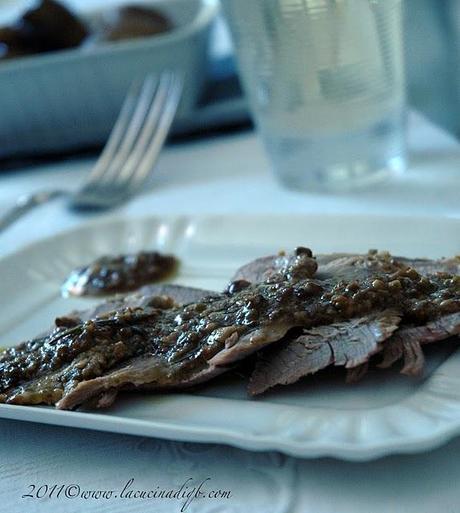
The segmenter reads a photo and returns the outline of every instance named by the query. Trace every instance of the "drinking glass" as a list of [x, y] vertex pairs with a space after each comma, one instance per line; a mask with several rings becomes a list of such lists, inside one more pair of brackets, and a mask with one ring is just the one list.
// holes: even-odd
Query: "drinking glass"
[[402, 38], [402, 0], [221, 0], [232, 34], [242, 81], [254, 119], [272, 161], [275, 173], [284, 184], [292, 188], [311, 190], [349, 189], [375, 182], [406, 167], [405, 126], [405, 101]]

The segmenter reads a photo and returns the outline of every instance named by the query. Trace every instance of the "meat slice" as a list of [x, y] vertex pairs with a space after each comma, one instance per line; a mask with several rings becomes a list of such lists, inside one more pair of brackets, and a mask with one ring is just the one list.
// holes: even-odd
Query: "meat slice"
[[403, 359], [404, 363], [401, 373], [412, 376], [421, 374], [424, 364], [424, 357], [422, 349], [423, 345], [443, 340], [456, 335], [460, 334], [460, 313], [457, 312], [440, 318], [421, 326], [403, 327], [392, 336], [386, 343], [383, 349], [383, 358], [378, 367], [383, 368], [387, 368], [391, 366], [396, 362]]
[[[349, 283], [356, 284], [380, 271], [388, 272], [393, 271], [404, 273], [409, 267], [425, 275], [440, 273], [452, 273], [456, 276], [460, 271], [460, 257], [435, 261], [424, 259], [409, 259], [402, 257], [393, 257], [387, 252], [370, 251], [367, 255], [340, 254], [322, 255], [315, 256], [318, 263], [317, 276], [323, 279], [343, 280]], [[401, 372], [413, 375], [421, 372], [424, 362], [423, 352], [421, 346], [426, 338], [432, 341], [441, 340], [457, 333], [449, 315], [442, 317], [446, 310], [439, 308], [436, 315], [438, 319], [431, 324], [424, 326], [401, 328], [387, 343], [377, 345], [361, 363], [351, 362], [347, 365], [347, 382], [353, 382], [363, 378], [368, 369], [368, 357], [384, 349], [384, 359], [381, 366], [387, 367], [404, 357], [406, 362]], [[311, 370], [320, 361], [326, 366], [335, 363], [333, 358], [327, 363], [327, 348], [318, 346], [315, 352], [307, 345], [303, 344], [303, 337], [291, 339], [287, 336], [282, 350], [274, 351], [270, 349], [264, 352], [257, 364], [250, 382], [249, 391], [254, 395], [277, 384], [288, 384], [302, 377], [302, 368], [305, 375], [312, 374]], [[273, 256], [259, 259], [248, 264], [237, 271], [235, 278], [242, 276], [248, 281], [273, 274], [281, 263], [280, 257]], [[340, 337], [340, 344], [343, 352], [354, 351], [353, 332], [358, 340], [362, 333], [355, 323], [349, 321], [341, 325], [341, 330], [349, 337]], [[317, 337], [323, 336], [326, 343], [330, 335], [329, 327], [323, 327]], [[306, 361], [303, 366], [299, 363], [302, 353]], [[283, 366], [286, 377], [281, 377]], [[324, 360], [317, 360], [322, 354]]]
[[179, 305], [183, 305], [201, 300], [203, 297], [216, 295], [216, 292], [192, 287], [178, 285], [164, 284], [154, 284], [145, 286], [132, 294], [109, 300], [99, 304], [93, 308], [84, 311], [74, 312], [71, 315], [76, 318], [85, 321], [107, 313], [125, 308], [143, 308], [151, 306], [161, 306], [161, 302], [157, 298], [168, 298], [172, 300], [172, 304]]
[[122, 366], [103, 376], [80, 383], [55, 404], [60, 409], [72, 409], [95, 398], [99, 398], [96, 404], [100, 407], [106, 407], [115, 399], [117, 391], [122, 390], [142, 389], [155, 390], [166, 390], [189, 387], [207, 381], [229, 369], [235, 363], [255, 351], [258, 347], [262, 347], [282, 338], [287, 330], [287, 326], [282, 323], [270, 327], [252, 331], [239, 338], [237, 327], [228, 327], [215, 334], [215, 338], [222, 337], [221, 350], [198, 366], [190, 366], [188, 362], [175, 364], [161, 356], [142, 356], [131, 360]]
[[[200, 301], [204, 297], [216, 296], [219, 292], [192, 287], [178, 285], [164, 284], [155, 284], [153, 285], [148, 285], [141, 288], [137, 293], [138, 296], [144, 297], [144, 304], [148, 304], [149, 298], [161, 296], [166, 296], [172, 298], [177, 305], [184, 305]], [[130, 296], [128, 296], [124, 302], [130, 302]]]
[[[232, 280], [244, 280], [253, 283], [257, 283], [268, 279], [273, 275], [279, 272], [279, 269], [295, 256], [282, 252], [279, 254], [258, 258], [240, 267], [235, 273]], [[349, 276], [355, 261], [359, 259], [363, 259], [363, 255], [343, 254], [338, 253], [329, 255], [316, 255], [315, 259], [318, 265], [318, 271], [315, 275], [319, 278], [331, 277], [332, 276], [337, 277], [337, 272], [342, 275]], [[301, 250], [304, 248], [297, 248], [296, 251]], [[326, 272], [322, 271], [326, 268]]]
[[250, 379], [248, 391], [252, 395], [260, 394], [277, 385], [284, 385], [291, 384], [330, 365], [341, 366], [348, 368], [356, 367], [364, 363], [374, 354], [380, 350], [380, 344], [389, 337], [398, 327], [401, 317], [398, 312], [390, 310], [347, 321], [319, 327], [304, 331], [301, 335], [293, 339], [289, 337], [287, 341], [264, 352], [257, 361], [255, 369]]
[[296, 274], [296, 278], [302, 277], [307, 278], [315, 276], [318, 266], [316, 259], [312, 259], [312, 252], [309, 248], [299, 247], [290, 254], [282, 252], [277, 255], [272, 255], [256, 259], [240, 267], [233, 276], [231, 281], [246, 281], [252, 283], [259, 283], [277, 275], [281, 271], [288, 268], [295, 269]]
[[[445, 294], [451, 296], [456, 305], [460, 299], [458, 283], [450, 275], [436, 276], [425, 279], [390, 262], [385, 267], [377, 266], [359, 284], [333, 279], [318, 280], [313, 277], [317, 264], [308, 250], [300, 249], [274, 274], [265, 281], [257, 284], [240, 283], [224, 292], [181, 306], [162, 296], [145, 306], [134, 308], [125, 307], [67, 327], [58, 327], [50, 334], [6, 351], [0, 358], [0, 401], [17, 404], [56, 404], [60, 408], [74, 408], [91, 400], [105, 407], [115, 398], [117, 391], [132, 388], [164, 389], [185, 386], [208, 380], [250, 354], [280, 340], [293, 328], [311, 329], [317, 326], [340, 323], [348, 319], [360, 318], [387, 309], [395, 308], [414, 322], [424, 322], [436, 316], [439, 310], [437, 299]], [[362, 352], [349, 352], [350, 361], [359, 362], [366, 358], [367, 348]], [[418, 307], [422, 299], [425, 305], [421, 311]]]
[[418, 272], [423, 275], [435, 274], [441, 272], [445, 272], [454, 275], [460, 275], [460, 255], [452, 258], [445, 258], [437, 260], [421, 259], [409, 259], [401, 257], [397, 257], [397, 260], [402, 263], [412, 267]]
[[387, 252], [378, 252], [370, 250], [366, 255], [339, 254], [321, 255], [316, 256], [319, 268], [318, 277], [340, 276], [344, 279], [352, 279], [356, 274], [359, 278], [359, 271], [364, 268], [371, 270], [376, 266], [380, 266], [384, 269], [389, 265], [395, 265], [401, 268], [405, 268], [409, 267], [415, 270], [422, 275], [427, 275], [446, 272], [453, 275], [460, 274], [460, 257], [445, 259], [432, 260], [419, 258], [413, 259], [397, 256], [394, 257]]
[[[328, 361], [349, 367], [361, 364], [380, 347], [381, 341], [395, 330], [400, 316], [406, 321], [418, 326], [438, 318], [441, 313], [454, 313], [460, 310], [460, 289], [458, 277], [446, 273], [423, 278], [415, 271], [384, 254], [355, 257], [336, 276], [326, 273], [320, 281], [315, 275], [318, 264], [307, 248], [298, 248], [293, 255], [282, 255], [276, 265], [276, 271], [270, 271], [261, 283], [251, 283], [242, 279], [233, 283], [225, 292], [204, 297], [201, 291], [188, 304], [187, 299], [175, 300], [163, 294], [152, 296], [138, 294], [132, 298], [108, 303], [93, 312], [87, 321], [82, 313], [57, 325], [51, 333], [10, 349], [0, 355], [0, 401], [16, 404], [56, 404], [58, 408], [72, 409], [89, 402], [102, 407], [110, 405], [119, 390], [145, 388], [159, 390], [188, 386], [208, 380], [230, 368], [234, 363], [271, 344], [279, 341], [294, 329], [308, 330], [302, 336], [320, 338], [325, 325], [333, 325], [327, 333], [331, 341], [315, 352], [313, 370]], [[311, 348], [310, 340], [304, 339], [303, 347]], [[394, 309], [383, 318], [377, 313]], [[336, 259], [327, 261], [329, 268]], [[339, 343], [346, 337], [349, 344]], [[326, 358], [324, 351], [329, 349], [330, 355]]]
[[[398, 256], [394, 257], [387, 252], [377, 252], [372, 250], [365, 254], [353, 254], [343, 253], [321, 254], [315, 256], [318, 266], [316, 277], [322, 279], [333, 277], [337, 279], [341, 278], [348, 281], [363, 278], [366, 270], [368, 274], [375, 272], [376, 266], [381, 269], [398, 267], [402, 268], [411, 267], [423, 275], [445, 272], [456, 275], [460, 274], [460, 256], [436, 260], [422, 259], [411, 259]], [[256, 283], [264, 280], [277, 273], [282, 266], [294, 255], [279, 254], [259, 258], [246, 264], [238, 269], [232, 279], [237, 280], [242, 279], [252, 283]]]

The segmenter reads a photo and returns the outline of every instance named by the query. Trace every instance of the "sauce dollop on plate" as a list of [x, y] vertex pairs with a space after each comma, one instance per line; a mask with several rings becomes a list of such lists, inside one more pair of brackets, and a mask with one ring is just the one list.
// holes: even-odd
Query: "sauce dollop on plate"
[[135, 254], [112, 256], [103, 256], [88, 265], [74, 269], [70, 274], [62, 286], [62, 292], [64, 296], [100, 296], [132, 291], [144, 285], [162, 280], [174, 273], [178, 265], [178, 259], [172, 255], [164, 255], [156, 251], [150, 252], [143, 251]]

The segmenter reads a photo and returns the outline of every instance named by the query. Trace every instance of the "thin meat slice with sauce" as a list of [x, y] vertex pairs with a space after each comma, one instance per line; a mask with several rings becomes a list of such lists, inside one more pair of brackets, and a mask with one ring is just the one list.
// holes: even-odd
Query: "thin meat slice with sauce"
[[[195, 299], [186, 304], [180, 304], [168, 295], [154, 296], [147, 300], [140, 294], [134, 303], [124, 300], [103, 306], [97, 315], [86, 320], [78, 313], [46, 335], [11, 348], [0, 355], [0, 402], [15, 404], [54, 404], [61, 409], [72, 409], [89, 404], [105, 407], [112, 403], [119, 391], [134, 389], [166, 390], [189, 386], [206, 381], [224, 372], [249, 355], [281, 340], [294, 330], [322, 329], [327, 325], [335, 325], [335, 330], [357, 339], [354, 346], [344, 347], [334, 342], [333, 361], [357, 365], [377, 349], [382, 339], [393, 332], [399, 318], [421, 325], [438, 318], [441, 312], [453, 313], [460, 310], [460, 285], [456, 276], [447, 274], [422, 278], [418, 273], [395, 261], [388, 255], [361, 257], [345, 273], [317, 278], [318, 263], [307, 248], [298, 248], [293, 255], [282, 256], [282, 262], [259, 283], [250, 283], [242, 278], [231, 283], [225, 292]], [[354, 325], [353, 331], [349, 326], [338, 329], [337, 325], [348, 321]], [[440, 298], [453, 300], [446, 306], [439, 303]], [[355, 336], [360, 330], [368, 335]]]
[[[387, 252], [379, 252], [371, 250], [366, 254], [341, 253], [321, 254], [315, 255], [315, 259], [318, 265], [317, 278], [324, 279], [332, 276], [337, 279], [341, 278], [349, 281], [355, 277], [362, 278], [364, 269], [370, 269], [376, 265], [404, 268], [411, 267], [421, 274], [426, 275], [443, 272], [455, 275], [460, 275], [460, 256], [435, 260], [417, 258], [413, 259], [391, 255]], [[245, 280], [252, 283], [263, 281], [279, 271], [288, 262], [294, 258], [295, 254], [282, 253], [258, 258], [240, 267], [235, 273], [232, 280]]]
[[436, 320], [421, 326], [403, 327], [399, 330], [388, 340], [383, 348], [382, 355], [382, 361], [377, 366], [381, 368], [387, 368], [393, 365], [398, 361], [403, 360], [403, 366], [400, 373], [411, 376], [417, 376], [422, 373], [425, 361], [422, 346], [447, 339], [453, 336], [460, 334], [460, 314], [459, 312], [443, 316]]
[[277, 385], [285, 385], [295, 383], [301, 378], [315, 373], [331, 365], [352, 368], [362, 364], [367, 361], [369, 357], [380, 350], [380, 344], [391, 336], [398, 327], [401, 317], [398, 312], [390, 310], [343, 322], [319, 327], [304, 331], [301, 335], [294, 338], [287, 337], [287, 341], [265, 351], [261, 355], [251, 376], [248, 388], [249, 395], [258, 395]]
[[[333, 347], [338, 348], [344, 354], [352, 354], [356, 346], [356, 340], [361, 340], [361, 359], [350, 359], [347, 363], [347, 382], [353, 382], [362, 378], [367, 372], [369, 358], [382, 350], [384, 357], [380, 367], [387, 367], [404, 357], [405, 363], [401, 372], [412, 375], [420, 373], [424, 363], [422, 344], [442, 340], [458, 333], [458, 314], [451, 315], [443, 315], [444, 308], [440, 308], [437, 320], [422, 326], [403, 326], [397, 331], [399, 321], [374, 344], [362, 328], [366, 326], [374, 326], [375, 319], [355, 319], [339, 324], [339, 329], [335, 330], [330, 326], [316, 328], [314, 335], [287, 336], [281, 347], [270, 348], [260, 354], [249, 383], [249, 394], [254, 395], [261, 393], [278, 384], [289, 384], [330, 365], [341, 365], [335, 361]], [[326, 279], [333, 276], [338, 280], [342, 279], [357, 283], [374, 272], [376, 267], [387, 271], [392, 265], [402, 270], [409, 266], [422, 274], [444, 273], [449, 272], [457, 275], [460, 271], [460, 258], [434, 260], [393, 257], [388, 252], [380, 253], [372, 251], [365, 255], [337, 254], [317, 256], [318, 268], [317, 276]], [[243, 278], [249, 281], [271, 276], [284, 261], [289, 260], [290, 256], [283, 254], [275, 256], [261, 258], [247, 264], [238, 270], [234, 278]], [[329, 345], [330, 336], [334, 336], [334, 346]]]

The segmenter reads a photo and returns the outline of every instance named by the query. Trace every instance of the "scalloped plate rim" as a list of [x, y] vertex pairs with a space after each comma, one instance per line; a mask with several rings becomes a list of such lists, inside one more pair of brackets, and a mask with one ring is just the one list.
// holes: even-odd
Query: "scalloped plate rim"
[[[460, 434], [460, 392], [448, 394], [448, 386], [436, 404], [436, 390], [431, 390], [429, 378], [427, 384], [397, 404], [409, 411], [413, 410], [427, 419], [438, 418], [439, 424], [434, 432], [409, 433], [401, 434], [393, 439], [377, 439], [365, 442], [352, 438], [351, 442], [311, 439], [298, 440], [281, 430], [268, 434], [252, 433], [248, 430], [213, 428], [190, 425], [179, 426], [175, 423], [128, 418], [100, 413], [74, 412], [64, 412], [45, 407], [30, 407], [7, 405], [0, 405], [0, 417], [74, 427], [194, 442], [223, 443], [246, 449], [260, 451], [273, 450], [300, 457], [332, 457], [355, 461], [365, 461], [391, 454], [404, 454], [420, 452], [435, 448]], [[125, 228], [134, 225], [146, 225], [151, 222], [169, 225], [187, 226], [210, 222], [238, 223], [244, 220], [251, 223], [274, 221], [281, 223], [294, 223], [309, 220], [335, 222], [337, 215], [299, 214], [292, 216], [258, 214], [253, 215], [145, 216], [141, 218], [130, 219], [114, 218], [94, 221], [36, 242], [0, 259], [0, 272], [6, 261], [11, 263], [19, 255], [26, 256], [30, 252], [42, 250], [50, 244], [63, 244], [69, 236], [77, 237], [94, 232], [102, 232], [106, 227]], [[366, 216], [353, 215], [344, 217], [351, 222], [397, 223], [403, 221], [411, 223], [449, 224], [460, 230], [460, 220], [453, 218], [444, 219], [394, 216]], [[460, 365], [460, 352], [457, 351], [433, 373], [436, 387], [441, 386], [446, 377], [450, 380], [456, 376], [443, 375], [442, 369], [458, 360]], [[435, 399], [435, 406], [442, 411], [443, 407], [454, 413], [448, 420], [444, 419], [435, 408], [425, 407], [425, 411], [417, 409], [417, 404], [423, 402], [424, 396], [430, 396], [431, 400]], [[286, 410], [293, 407], [276, 404], [277, 408]], [[381, 410], [395, 407], [391, 405], [374, 408]], [[311, 408], [312, 417], [325, 412], [314, 412], [315, 408]], [[188, 396], [184, 393], [172, 397]]]

